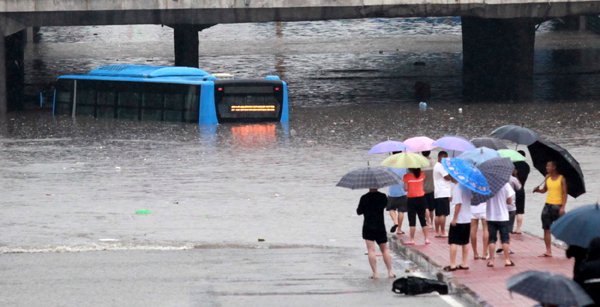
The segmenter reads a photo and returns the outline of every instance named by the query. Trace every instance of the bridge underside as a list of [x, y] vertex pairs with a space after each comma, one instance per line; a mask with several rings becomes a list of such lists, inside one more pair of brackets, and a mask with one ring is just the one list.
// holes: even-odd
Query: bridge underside
[[[289, 21], [310, 21], [340, 19], [369, 18], [463, 16], [463, 33], [464, 67], [463, 71], [464, 95], [467, 100], [516, 100], [529, 99], [533, 74], [533, 49], [535, 33], [535, 24], [554, 17], [600, 14], [600, 1], [570, 2], [510, 3], [517, 0], [502, 0], [503, 4], [487, 4], [473, 0], [466, 3], [457, 0], [453, 4], [443, 3], [392, 5], [382, 5], [306, 7], [269, 7], [270, 3], [265, 1], [263, 7], [233, 8], [141, 9], [121, 9], [63, 10], [34, 11], [41, 7], [33, 5], [35, 9], [10, 11], [8, 3], [15, 0], [0, 0], [0, 47], [0, 81], [0, 114], [5, 114], [8, 106], [19, 106], [22, 89], [23, 39], [20, 35], [28, 27], [53, 26], [116, 25], [137, 24], [163, 24], [173, 28], [175, 41], [174, 51], [176, 65], [198, 67], [198, 31], [218, 23], [235, 23]], [[88, 1], [75, 2], [66, 0], [20, 0], [14, 3], [40, 2], [49, 5], [63, 3], [71, 5], [87, 5]], [[93, 2], [116, 6], [117, 0]], [[149, 7], [161, 2], [145, 1]], [[258, 0], [246, 1], [256, 6]], [[345, 0], [338, 0], [331, 3], [340, 3]], [[162, 1], [171, 4], [178, 1]], [[188, 4], [197, 2], [181, 1]]]

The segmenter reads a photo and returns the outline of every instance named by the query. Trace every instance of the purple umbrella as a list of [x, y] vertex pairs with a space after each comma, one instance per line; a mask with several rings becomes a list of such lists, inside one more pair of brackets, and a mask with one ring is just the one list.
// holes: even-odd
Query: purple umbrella
[[461, 137], [455, 136], [445, 136], [436, 140], [432, 145], [443, 148], [447, 150], [451, 150], [463, 152], [472, 149], [476, 148], [472, 143], [465, 139]]
[[387, 140], [389, 141], [382, 142], [372, 147], [368, 154], [385, 153], [410, 150], [410, 147], [409, 147], [405, 144], [401, 142]]

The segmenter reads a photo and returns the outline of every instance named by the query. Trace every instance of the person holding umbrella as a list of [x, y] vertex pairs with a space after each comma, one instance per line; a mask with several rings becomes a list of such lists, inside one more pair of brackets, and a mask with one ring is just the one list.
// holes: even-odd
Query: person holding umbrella
[[[523, 161], [513, 163], [517, 172], [517, 176], [522, 186], [520, 190], [516, 191], [517, 225], [517, 227], [514, 233], [517, 234], [522, 234], [521, 226], [522, 227], [525, 210], [525, 201], [526, 197], [525, 190], [525, 184], [528, 178], [530, 171], [530, 167], [527, 162]], [[525, 157], [525, 153], [523, 150], [519, 150], [518, 153]]]
[[535, 193], [548, 193], [547, 199], [541, 215], [542, 225], [544, 232], [544, 239], [546, 247], [546, 252], [539, 257], [552, 257], [551, 242], [551, 234], [550, 229], [552, 224], [561, 216], [565, 214], [567, 195], [567, 184], [565, 179], [557, 170], [557, 166], [555, 161], [548, 161], [546, 167], [547, 173], [543, 188], [536, 187], [533, 191]]
[[600, 305], [600, 237], [596, 237], [590, 242], [587, 260], [575, 271], [574, 279], [587, 293], [594, 301], [596, 306]]
[[384, 218], [384, 211], [387, 205], [387, 199], [386, 195], [378, 191], [379, 188], [398, 184], [402, 182], [401, 178], [393, 172], [384, 167], [368, 167], [355, 170], [343, 176], [336, 186], [354, 189], [369, 189], [369, 192], [362, 196], [356, 211], [358, 215], [364, 215], [364, 221], [362, 229], [362, 237], [365, 239], [368, 251], [368, 258], [373, 274], [370, 278], [375, 279], [379, 278], [377, 271], [377, 262], [375, 250], [375, 242], [379, 246], [387, 269], [389, 278], [395, 278], [392, 269], [391, 257], [387, 245], [387, 236]]
[[408, 174], [404, 175], [403, 181], [405, 191], [407, 191], [408, 202], [408, 217], [410, 229], [410, 241], [405, 245], [414, 245], [415, 243], [414, 238], [416, 230], [416, 217], [418, 216], [423, 232], [425, 240], [425, 245], [430, 244], [428, 237], [429, 230], [427, 226], [427, 221], [425, 216], [426, 210], [426, 202], [424, 196], [425, 194], [423, 189], [423, 185], [425, 177], [424, 173], [422, 172], [420, 168], [410, 168]]
[[486, 217], [489, 233], [489, 244], [488, 246], [490, 259], [486, 267], [494, 267], [495, 253], [496, 244], [498, 237], [499, 232], [504, 254], [505, 264], [506, 267], [515, 266], [514, 262], [510, 258], [510, 253], [509, 218], [508, 206], [513, 203], [512, 198], [514, 197], [515, 193], [509, 183], [506, 183], [501, 190], [496, 193], [495, 196], [487, 200], [487, 208]]
[[[396, 232], [397, 235], [401, 235], [405, 233], [401, 230], [404, 218], [405, 213], [408, 211], [407, 206], [407, 199], [406, 192], [404, 189], [404, 183], [396, 185], [390, 186], [388, 192], [388, 203], [386, 209], [389, 213], [391, 218], [394, 223], [390, 231], [392, 233]], [[395, 173], [401, 178], [409, 171], [405, 168], [393, 168], [389, 167], [389, 169]], [[402, 153], [401, 151], [396, 151], [391, 154], [397, 154]]]

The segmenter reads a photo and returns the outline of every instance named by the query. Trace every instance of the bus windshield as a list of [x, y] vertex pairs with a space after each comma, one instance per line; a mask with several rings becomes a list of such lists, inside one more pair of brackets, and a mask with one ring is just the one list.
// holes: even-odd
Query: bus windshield
[[254, 121], [267, 121], [280, 120], [283, 101], [283, 83], [280, 81], [266, 81], [220, 80], [215, 82], [215, 102], [217, 111], [217, 115], [220, 122], [247, 120]]

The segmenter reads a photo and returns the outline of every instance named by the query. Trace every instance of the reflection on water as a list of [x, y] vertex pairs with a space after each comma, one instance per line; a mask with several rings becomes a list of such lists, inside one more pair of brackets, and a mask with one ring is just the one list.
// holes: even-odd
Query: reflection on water
[[[435, 138], [448, 134], [470, 138], [488, 135], [494, 128], [506, 124], [523, 124], [568, 149], [581, 164], [590, 192], [568, 202], [568, 209], [597, 201], [600, 193], [592, 188], [600, 184], [596, 153], [600, 144], [600, 104], [598, 47], [600, 40], [586, 33], [568, 34], [540, 32], [536, 44], [535, 103], [463, 104], [461, 97], [461, 53], [460, 28], [455, 19], [377, 19], [373, 20], [241, 25], [219, 25], [201, 32], [201, 67], [212, 72], [230, 72], [239, 77], [259, 77], [277, 73], [290, 83], [290, 123], [232, 124], [205, 126], [190, 124], [61, 117], [51, 117], [48, 109], [11, 115], [8, 121], [0, 126], [0, 208], [0, 252], [17, 247], [74, 246], [96, 249], [100, 239], [113, 238], [126, 245], [255, 244], [260, 237], [271, 243], [347, 246], [363, 246], [360, 234], [362, 219], [354, 214], [361, 192], [335, 188], [336, 182], [348, 171], [368, 164], [377, 165], [386, 155], [365, 155], [371, 146], [386, 139], [401, 140], [422, 134]], [[102, 65], [119, 63], [172, 65], [172, 29], [155, 26], [43, 28], [43, 42], [27, 47], [27, 82], [32, 93], [61, 74], [82, 73]], [[532, 193], [529, 185], [524, 229], [540, 235], [540, 215], [545, 196]], [[432, 85], [427, 111], [422, 113], [414, 99], [414, 83], [420, 81]], [[151, 210], [154, 214], [143, 216], [133, 214], [140, 209]], [[539, 182], [544, 178], [533, 170], [531, 182]], [[567, 48], [578, 41], [584, 41], [587, 47]]]

